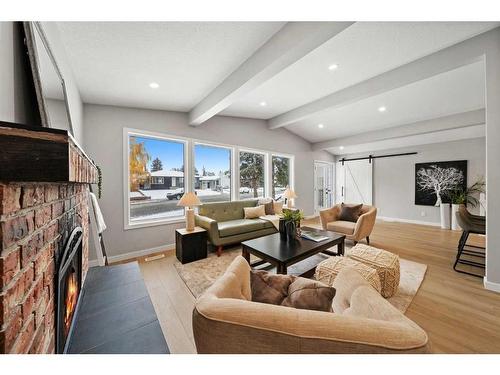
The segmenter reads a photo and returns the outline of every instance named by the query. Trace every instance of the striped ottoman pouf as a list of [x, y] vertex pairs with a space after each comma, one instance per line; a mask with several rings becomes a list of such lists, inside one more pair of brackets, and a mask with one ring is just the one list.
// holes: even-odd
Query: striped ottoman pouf
[[398, 289], [400, 278], [400, 272], [399, 257], [393, 253], [367, 245], [358, 243], [347, 252], [347, 257], [353, 260], [360, 262], [377, 270], [380, 279], [381, 287], [381, 293], [383, 297], [388, 298], [394, 295]]
[[335, 279], [338, 274], [343, 268], [348, 267], [353, 268], [363, 276], [377, 292], [381, 293], [381, 285], [377, 271], [377, 270], [358, 261], [342, 256], [332, 256], [317, 265], [314, 278], [319, 281], [330, 286], [332, 286]]

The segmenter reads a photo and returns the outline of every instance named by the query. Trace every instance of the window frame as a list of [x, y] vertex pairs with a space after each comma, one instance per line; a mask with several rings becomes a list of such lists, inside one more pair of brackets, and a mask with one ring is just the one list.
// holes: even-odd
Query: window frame
[[239, 193], [240, 186], [239, 163], [239, 156], [240, 152], [246, 152], [264, 155], [264, 197], [270, 196], [272, 189], [273, 178], [272, 157], [287, 157], [290, 161], [290, 176], [289, 187], [295, 190], [294, 182], [295, 172], [295, 155], [284, 153], [233, 145], [214, 142], [179, 136], [164, 133], [131, 128], [123, 128], [123, 190], [124, 228], [125, 230], [185, 222], [185, 215], [170, 218], [143, 220], [132, 222], [130, 220], [129, 172], [129, 140], [130, 136], [143, 137], [175, 142], [183, 144], [184, 148], [183, 156], [184, 160], [184, 193], [195, 191], [194, 190], [195, 145], [199, 145], [223, 148], [230, 150], [231, 185], [230, 190], [230, 201], [240, 200]]
[[[270, 182], [269, 188], [270, 187], [269, 193], [270, 195], [272, 191], [273, 177], [273, 164], [272, 162], [274, 157], [288, 158], [290, 161], [290, 165], [289, 169], [290, 173], [289, 179], [289, 183], [288, 187], [295, 191], [294, 180], [294, 174], [295, 164], [294, 155], [282, 153], [275, 152], [271, 152], [269, 155], [270, 160], [269, 161], [269, 168], [268, 170]], [[274, 199], [274, 197], [270, 198]]]
[[[174, 142], [183, 144], [184, 175], [185, 181], [190, 179], [190, 176], [186, 172], [189, 161], [189, 140], [186, 138], [168, 135], [161, 133], [129, 128], [123, 128], [123, 186], [124, 230], [134, 229], [167, 224], [180, 223], [185, 221], [185, 215], [170, 218], [154, 219], [146, 219], [132, 222], [130, 216], [130, 185], [129, 187], [130, 177], [129, 163], [130, 153], [130, 144], [129, 140], [131, 136], [141, 137]], [[184, 190], [187, 191], [185, 185]]]
[[[235, 183], [234, 176], [234, 165], [235, 151], [235, 147], [230, 145], [212, 142], [206, 141], [197, 140], [193, 139], [191, 143], [191, 147], [190, 154], [192, 159], [191, 161], [192, 167], [190, 171], [191, 183], [190, 187], [192, 190], [190, 191], [195, 191], [194, 185], [195, 181], [195, 160], [196, 162], [195, 148], [197, 145], [209, 147], [228, 149], [230, 153], [229, 165], [230, 167], [230, 191], [229, 202], [233, 201], [235, 196], [234, 193], [234, 187]], [[219, 201], [222, 202], [228, 202], [226, 201]]]
[[[265, 151], [251, 148], [238, 147], [236, 150], [237, 154], [236, 162], [237, 168], [237, 183], [236, 196], [238, 200], [240, 200], [239, 191], [241, 187], [240, 184], [241, 180], [240, 179], [240, 153], [243, 152], [264, 155], [264, 198], [270, 193], [269, 184], [268, 172], [269, 168], [269, 158], [270, 152]], [[260, 199], [258, 198], [249, 198], [252, 199]]]
[[[151, 185], [163, 185], [164, 183], [164, 177], [162, 176], [152, 176]], [[160, 182], [152, 182], [154, 181], [162, 181]]]

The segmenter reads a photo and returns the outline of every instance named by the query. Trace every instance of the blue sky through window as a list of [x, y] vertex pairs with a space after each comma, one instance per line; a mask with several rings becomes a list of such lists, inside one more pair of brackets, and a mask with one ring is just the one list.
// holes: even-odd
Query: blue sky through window
[[138, 143], [144, 143], [146, 149], [151, 158], [148, 166], [148, 170], [151, 171], [151, 164], [154, 159], [158, 157], [162, 161], [163, 170], [170, 170], [173, 168], [180, 168], [183, 166], [184, 152], [184, 144], [179, 142], [135, 136]]
[[[138, 136], [134, 136], [138, 143], [144, 143], [146, 149], [151, 158], [148, 164], [148, 170], [151, 171], [151, 164], [154, 159], [158, 157], [162, 161], [163, 170], [170, 170], [173, 168], [181, 168], [184, 164], [184, 144], [179, 142]], [[206, 172], [213, 172], [217, 174], [221, 171], [224, 172], [230, 169], [230, 150], [225, 148], [202, 145], [194, 145], [195, 159], [195, 165], [200, 174], [204, 165]]]
[[224, 172], [230, 169], [230, 155], [231, 151], [229, 149], [218, 147], [202, 145], [194, 145], [195, 159], [195, 166], [200, 174], [201, 176], [203, 165], [207, 172], [214, 172], [217, 176], [220, 171]]

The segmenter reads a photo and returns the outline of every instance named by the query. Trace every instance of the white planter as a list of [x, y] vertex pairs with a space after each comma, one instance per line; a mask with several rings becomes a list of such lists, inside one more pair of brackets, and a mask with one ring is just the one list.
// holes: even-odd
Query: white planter
[[458, 204], [452, 204], [451, 207], [451, 229], [454, 230], [460, 230], [461, 228], [458, 223], [456, 216], [457, 211], [458, 212], [460, 205]]
[[451, 225], [451, 207], [449, 203], [441, 203], [440, 206], [441, 227], [443, 229], [450, 229]]

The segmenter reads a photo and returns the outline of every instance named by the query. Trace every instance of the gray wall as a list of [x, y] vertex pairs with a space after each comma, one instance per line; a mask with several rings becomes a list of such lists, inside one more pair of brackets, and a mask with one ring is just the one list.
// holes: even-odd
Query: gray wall
[[[373, 173], [373, 203], [378, 209], [378, 215], [382, 217], [439, 223], [440, 219], [439, 207], [414, 205], [415, 183], [415, 163], [440, 161], [461, 160], [468, 160], [468, 185], [472, 184], [480, 176], [485, 177], [486, 169], [486, 161], [485, 138], [481, 138], [418, 146], [374, 153], [374, 155], [410, 152], [417, 151], [417, 155], [378, 159], [374, 160]], [[345, 157], [366, 156], [367, 155], [349, 155]]]
[[26, 86], [27, 84], [27, 79], [21, 66], [20, 61], [23, 51], [19, 48], [20, 44], [17, 35], [16, 25], [12, 22], [0, 22], [0, 120], [9, 122], [26, 123], [30, 122], [31, 109], [27, 107], [30, 105], [25, 99], [28, 93]]
[[[24, 51], [18, 47], [18, 43], [15, 23], [11, 22], [0, 22], [0, 120], [26, 124], [30, 124], [30, 119], [33, 109], [29, 107], [30, 103], [26, 101], [28, 78], [20, 63], [21, 57]], [[69, 105], [74, 131], [74, 135], [79, 143], [83, 143], [83, 130], [82, 126], [83, 122], [83, 105], [74, 76], [70, 67], [67, 56], [59, 36], [59, 31], [55, 23], [49, 22], [42, 22], [42, 26], [50, 45], [52, 51], [65, 80]]]
[[41, 22], [42, 27], [58, 65], [65, 82], [67, 95], [68, 105], [71, 116], [72, 124], [75, 138], [81, 145], [83, 142], [83, 105], [76, 80], [73, 73], [64, 47], [62, 43], [57, 25], [53, 22]]
[[500, 292], [500, 198], [499, 194], [500, 190], [500, 169], [499, 165], [500, 159], [500, 28], [494, 29], [495, 35], [490, 42], [486, 50], [485, 60], [486, 66], [486, 125], [487, 131], [486, 135], [487, 139], [487, 189], [491, 193], [487, 195], [487, 261], [485, 283], [487, 288]]
[[110, 256], [115, 256], [141, 250], [154, 248], [175, 243], [174, 229], [184, 227], [184, 223], [124, 230], [123, 183], [123, 151], [122, 146], [123, 128], [132, 128], [209, 141], [292, 154], [295, 156], [295, 188], [298, 198], [295, 203], [307, 214], [313, 214], [313, 160], [333, 161], [333, 156], [329, 153], [312, 151], [309, 143], [284, 129], [269, 130], [264, 121], [240, 118], [224, 117], [214, 117], [201, 126], [195, 128], [188, 125], [188, 117], [186, 113], [146, 110], [84, 104], [84, 142], [87, 153], [101, 166], [103, 174], [103, 196], [100, 202], [108, 228], [105, 234], [107, 249]]

